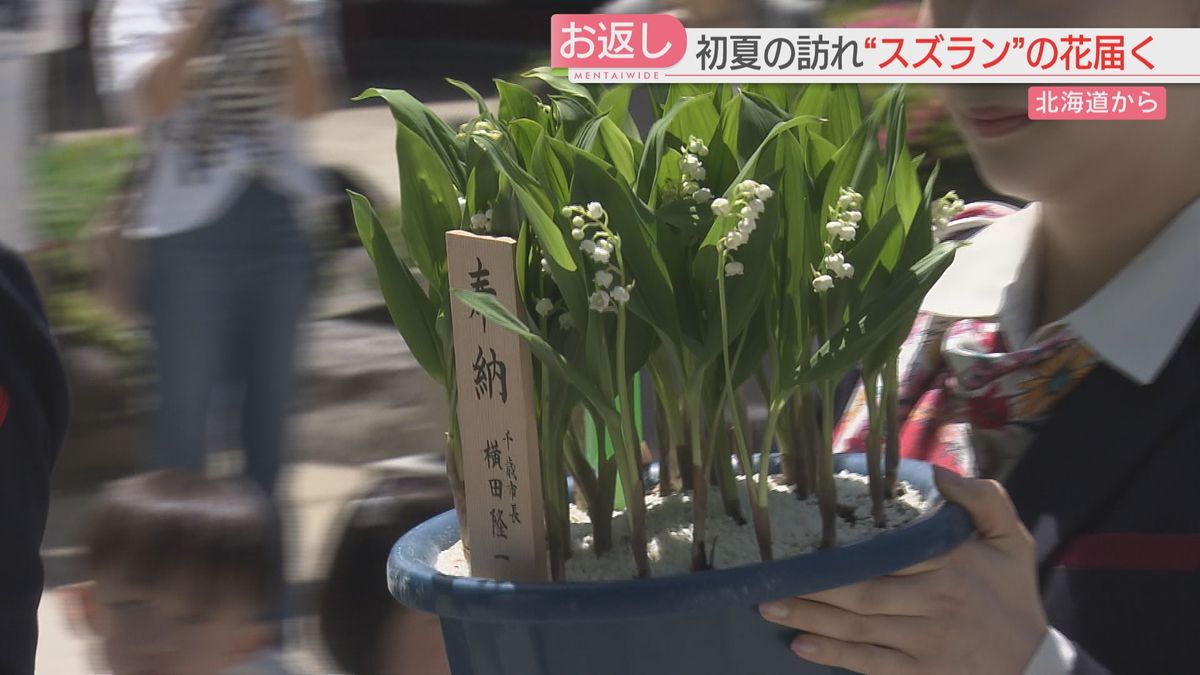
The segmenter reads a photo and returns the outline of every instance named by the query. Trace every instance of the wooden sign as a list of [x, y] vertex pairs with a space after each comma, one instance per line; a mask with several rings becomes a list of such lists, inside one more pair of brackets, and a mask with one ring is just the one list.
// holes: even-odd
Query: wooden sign
[[[531, 582], [548, 580], [548, 564], [539, 449], [535, 413], [535, 388], [530, 352], [518, 336], [494, 325], [459, 301], [452, 301], [452, 313], [459, 423], [462, 445], [468, 528], [471, 534], [470, 566], [472, 576], [502, 580]], [[514, 263], [516, 241], [510, 238], [488, 237], [453, 230], [446, 235], [450, 288], [491, 294], [523, 320], [526, 311], [518, 293]]]

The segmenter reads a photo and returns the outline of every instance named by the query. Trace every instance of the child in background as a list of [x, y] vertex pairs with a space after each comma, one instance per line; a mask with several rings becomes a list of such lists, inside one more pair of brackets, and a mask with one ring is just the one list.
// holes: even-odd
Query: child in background
[[277, 622], [270, 618], [281, 592], [280, 578], [281, 538], [277, 517], [268, 499], [251, 483], [230, 479], [213, 479], [185, 471], [165, 470], [120, 480], [105, 488], [94, 507], [86, 539], [91, 582], [80, 589], [85, 620], [101, 640], [105, 658], [114, 675], [170, 674], [175, 675], [286, 675], [290, 672], [271, 648], [277, 638]]
[[[1200, 508], [1195, 479], [1200, 470], [1200, 192], [1200, 86], [1168, 86], [1165, 121], [1031, 121], [1027, 115], [1027, 87], [962, 85], [939, 91], [984, 178], [994, 190], [1035, 202], [1020, 212], [998, 220], [972, 239], [927, 298], [902, 358], [900, 453], [937, 463], [940, 492], [969, 510], [979, 535], [947, 555], [886, 577], [761, 607], [764, 617], [801, 631], [792, 648], [804, 659], [866, 673], [943, 673], [1055, 675], [1070, 673], [1200, 673], [1196, 600], [1200, 595]], [[1154, 35], [1153, 27], [1200, 28], [1200, 0], [925, 0], [923, 25], [939, 28], [1044, 28], [1117, 27]], [[841, 425], [840, 450], [857, 451], [854, 414]]]
[[320, 621], [327, 648], [340, 667], [353, 675], [450, 675], [439, 620], [434, 616], [404, 607], [391, 597], [387, 587], [386, 562], [392, 546], [406, 532], [426, 520], [454, 508], [446, 478], [438, 477], [389, 478], [347, 505], [344, 529], [320, 598]]

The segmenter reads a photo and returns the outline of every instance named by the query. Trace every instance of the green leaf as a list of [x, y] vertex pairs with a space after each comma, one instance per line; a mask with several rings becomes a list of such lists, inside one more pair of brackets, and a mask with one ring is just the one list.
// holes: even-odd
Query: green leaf
[[[648, 133], [638, 172], [637, 195], [643, 202], [652, 203], [651, 198], [658, 183], [658, 176], [660, 164], [669, 147], [668, 133], [677, 120], [693, 117], [690, 111], [704, 109], [713, 110], [711, 94], [687, 99], [672, 107], [653, 125]], [[713, 114], [713, 131], [715, 131], [716, 115], [714, 110]], [[703, 117], [703, 113], [697, 113], [694, 117]]]
[[748, 162], [752, 153], [761, 147], [774, 128], [791, 117], [776, 108], [769, 100], [743, 92], [744, 94], [740, 107], [741, 114], [738, 127], [737, 160], [744, 165]]
[[726, 186], [730, 185], [742, 168], [737, 155], [742, 102], [747, 98], [738, 95], [722, 108], [717, 127], [711, 140], [708, 144], [710, 152], [704, 163], [707, 171], [708, 184], [716, 187], [715, 192], [723, 192]]
[[819, 120], [813, 117], [802, 116], [794, 118], [778, 124], [774, 127], [755, 152], [746, 162], [742, 170], [731, 185], [731, 187], [758, 173], [761, 177], [762, 171], [758, 166], [759, 161], [767, 149], [772, 149], [772, 142], [779, 136], [792, 130], [816, 124]]
[[[856, 280], [860, 289], [864, 289], [879, 265], [888, 272], [895, 268], [898, 255], [904, 234], [898, 213], [893, 207], [879, 221], [871, 225], [864, 235], [850, 250], [846, 255], [846, 261], [854, 266], [856, 273]], [[883, 255], [890, 244], [895, 250], [895, 254]]]
[[573, 98], [560, 96], [552, 96], [551, 100], [558, 112], [558, 116], [561, 123], [560, 131], [564, 140], [572, 140], [578, 137], [583, 126], [597, 116], [593, 108]]
[[499, 109], [499, 117], [501, 121], [508, 122], [518, 119], [528, 119], [540, 122], [543, 118], [544, 113], [535, 95], [524, 87], [499, 79], [494, 80], [500, 100]]
[[529, 166], [532, 158], [534, 149], [539, 139], [546, 135], [546, 129], [533, 120], [523, 119], [516, 119], [508, 124], [508, 132], [525, 166]]
[[620, 84], [607, 89], [600, 98], [597, 104], [599, 112], [608, 116], [628, 138], [632, 146], [641, 147], [641, 138], [638, 127], [629, 110], [631, 97], [636, 85], [628, 84]]
[[918, 210], [921, 204], [923, 193], [917, 175], [917, 161], [914, 160], [906, 147], [902, 147], [898, 159], [892, 181], [891, 187], [897, 207], [904, 223], [909, 226], [913, 225]]
[[450, 78], [445, 78], [446, 82], [468, 94], [472, 100], [476, 102], [480, 115], [488, 118], [492, 117], [486, 101], [480, 93], [470, 85], [464, 82]]
[[534, 357], [547, 366], [557, 375], [568, 382], [589, 401], [591, 405], [604, 412], [615, 414], [612, 404], [596, 386], [593, 378], [587, 373], [577, 368], [567, 361], [565, 357], [555, 350], [545, 338], [529, 327], [492, 295], [456, 289], [452, 293], [453, 297], [485, 317], [495, 325], [518, 336], [526, 343]]
[[774, 107], [780, 111], [783, 117], [791, 117], [791, 115], [783, 111], [789, 110], [792, 88], [788, 85], [776, 83], [751, 83], [741, 87], [741, 92], [745, 94], [752, 94], [756, 97], [770, 101]]
[[862, 360], [879, 342], [908, 327], [904, 325], [919, 308], [923, 299], [952, 262], [955, 252], [963, 244], [955, 242], [947, 242], [937, 246], [932, 252], [909, 270], [895, 276], [886, 291], [856, 311], [849, 321], [814, 354], [808, 367], [799, 369], [797, 378], [803, 383], [837, 380]]
[[410, 271], [396, 256], [376, 213], [365, 196], [347, 190], [351, 202], [356, 224], [362, 240], [374, 264], [386, 306], [393, 321], [416, 360], [435, 381], [447, 386], [447, 379], [443, 364], [442, 344], [435, 327], [437, 309]]
[[636, 180], [635, 160], [633, 150], [628, 139], [611, 119], [603, 118], [599, 128], [599, 139], [604, 156], [628, 185], [633, 185]]
[[740, 351], [731, 365], [733, 383], [735, 387], [742, 385], [762, 366], [767, 355], [768, 339], [768, 332], [762, 328], [765, 324], [766, 318], [765, 305], [762, 305], [755, 316], [751, 318], [742, 334], [743, 341], [739, 347]]
[[580, 126], [576, 133], [571, 139], [571, 144], [589, 153], [594, 153], [594, 149], [596, 141], [599, 136], [599, 128], [604, 119], [604, 115], [598, 115], [589, 119]]
[[862, 103], [858, 85], [854, 84], [833, 84], [828, 101], [827, 115], [830, 121], [829, 126], [829, 138], [835, 145], [840, 146], [848, 141], [863, 123]]
[[402, 234], [412, 256], [422, 273], [434, 288], [444, 288], [447, 269], [444, 233], [459, 226], [461, 222], [461, 207], [458, 202], [458, 193], [446, 168], [439, 160], [436, 154], [418, 135], [402, 124], [398, 124], [396, 130], [396, 147], [401, 189], [400, 213]]
[[455, 134], [442, 119], [406, 91], [370, 88], [352, 100], [357, 101], [378, 97], [386, 102], [398, 124], [407, 128], [420, 137], [437, 156], [451, 176], [455, 186], [461, 190], [465, 187], [467, 177], [462, 158], [456, 148]]
[[534, 176], [545, 191], [552, 204], [566, 204], [569, 197], [569, 182], [560, 160], [549, 148], [550, 137], [543, 132], [538, 137], [530, 157], [530, 166]]
[[790, 111], [793, 116], [808, 115], [821, 118], [825, 117], [828, 107], [827, 101], [831, 93], [831, 85], [818, 83], [806, 85], [800, 94], [792, 104]]
[[533, 228], [535, 234], [544, 251], [558, 265], [567, 270], [572, 271], [576, 269], [575, 263], [568, 249], [562, 232], [556, 224], [551, 211], [558, 208], [552, 205], [534, 177], [519, 166], [507, 151], [500, 144], [485, 137], [474, 137], [474, 141], [482, 147], [492, 159], [499, 173], [508, 179], [519, 202]]
[[575, 203], [601, 202], [609, 216], [609, 225], [620, 238], [622, 255], [627, 273], [635, 283], [630, 304], [631, 311], [650, 323], [675, 345], [682, 343], [673, 291], [665, 265], [652, 239], [649, 226], [635, 203], [635, 198], [629, 187], [618, 182], [596, 158], [581, 154], [576, 160], [572, 196]]
[[595, 103], [591, 94], [585, 86], [572, 82], [566, 77], [556, 73], [550, 67], [539, 67], [523, 73], [522, 77], [541, 80], [557, 91], [590, 104], [589, 107], [594, 109]]

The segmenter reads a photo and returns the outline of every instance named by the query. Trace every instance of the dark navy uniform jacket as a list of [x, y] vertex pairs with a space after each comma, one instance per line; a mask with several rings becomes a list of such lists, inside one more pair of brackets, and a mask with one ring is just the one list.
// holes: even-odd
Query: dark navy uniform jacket
[[1043, 600], [1050, 624], [1076, 643], [1082, 652], [1075, 672], [1138, 675], [1200, 674], [1200, 362], [1200, 325], [1197, 321], [1155, 381], [1141, 386], [1102, 364], [1059, 404], [1052, 421], [1034, 442], [1007, 481], [1009, 492], [1036, 542]]
[[27, 269], [13, 252], [0, 248], [0, 675], [22, 675], [33, 672], [37, 638], [37, 610], [43, 587], [43, 574], [39, 554], [47, 516], [50, 473], [66, 427], [68, 398], [64, 375], [43, 308]]

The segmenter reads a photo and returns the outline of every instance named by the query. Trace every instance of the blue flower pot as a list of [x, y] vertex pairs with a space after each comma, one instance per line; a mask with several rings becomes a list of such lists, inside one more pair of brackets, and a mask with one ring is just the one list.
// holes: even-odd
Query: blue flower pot
[[[867, 541], [799, 557], [736, 568], [669, 577], [597, 583], [522, 584], [441, 575], [433, 568], [438, 554], [458, 541], [457, 519], [451, 511], [414, 528], [395, 545], [387, 567], [391, 592], [403, 604], [440, 616], [452, 673], [461, 675], [826, 675], [841, 671], [804, 662], [787, 649], [793, 632], [762, 620], [756, 609], [760, 603], [837, 587], [891, 573], [946, 552], [964, 541], [973, 530], [966, 512], [957, 505], [942, 503], [903, 528], [884, 532]], [[903, 461], [898, 475], [925, 495], [940, 502], [927, 463]], [[837, 456], [836, 468], [865, 473], [863, 456]]]

